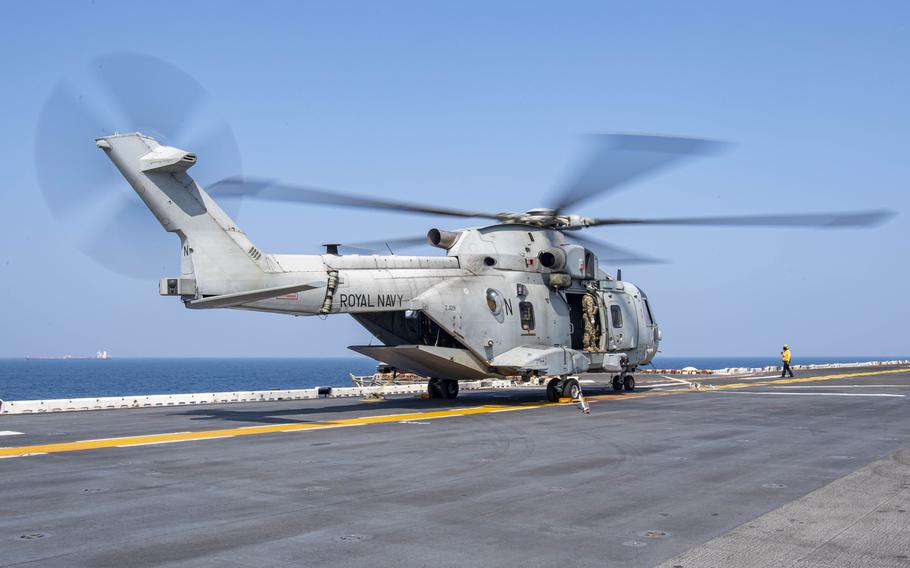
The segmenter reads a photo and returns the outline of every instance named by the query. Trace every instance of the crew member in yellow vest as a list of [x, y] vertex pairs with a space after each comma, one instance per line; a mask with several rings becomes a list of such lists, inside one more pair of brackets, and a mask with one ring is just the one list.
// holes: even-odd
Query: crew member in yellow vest
[[783, 367], [781, 378], [785, 377], [789, 373], [789, 377], [793, 377], [793, 373], [790, 366], [791, 358], [791, 353], [789, 345], [784, 345], [783, 350], [781, 354], [781, 358]]

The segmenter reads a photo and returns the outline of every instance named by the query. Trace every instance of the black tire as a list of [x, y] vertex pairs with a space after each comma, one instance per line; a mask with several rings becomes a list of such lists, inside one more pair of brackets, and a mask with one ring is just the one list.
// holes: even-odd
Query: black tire
[[459, 391], [459, 384], [457, 380], [445, 379], [440, 381], [440, 389], [442, 394], [442, 398], [447, 399], [453, 399], [457, 398]]
[[618, 375], [613, 377], [612, 382], [612, 387], [614, 391], [621, 391], [623, 388], [623, 382], [620, 376], [619, 377]]
[[546, 387], [546, 394], [548, 402], [557, 402], [561, 396], [561, 391], [559, 387], [559, 378], [554, 378], [549, 380]]
[[433, 377], [428, 380], [428, 394], [430, 399], [439, 399], [443, 398], [442, 382], [440, 378]]
[[635, 381], [633, 376], [629, 375], [624, 378], [623, 385], [624, 390], [629, 392], [634, 391], [635, 385]]
[[577, 380], [573, 378], [568, 378], [563, 382], [562, 389], [562, 393], [563, 397], [574, 399], [578, 399], [580, 397], [581, 391], [579, 384]]

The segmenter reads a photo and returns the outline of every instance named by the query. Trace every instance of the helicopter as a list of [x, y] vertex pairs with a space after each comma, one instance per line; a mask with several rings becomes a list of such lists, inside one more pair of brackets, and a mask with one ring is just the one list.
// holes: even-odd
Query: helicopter
[[[596, 227], [626, 225], [812, 227], [869, 227], [893, 215], [885, 210], [839, 213], [663, 218], [605, 218], [585, 216], [571, 212], [580, 202], [610, 191], [689, 156], [714, 153], [720, 144], [700, 139], [632, 134], [609, 134], [594, 137], [593, 151], [572, 181], [550, 200], [551, 206], [519, 212], [470, 211], [304, 187], [263, 178], [230, 176], [203, 186], [190, 176], [190, 170], [206, 160], [206, 154], [161, 143], [155, 136], [137, 131], [94, 136], [95, 146], [107, 156], [163, 229], [180, 238], [179, 274], [160, 278], [159, 294], [179, 298], [187, 308], [197, 310], [229, 308], [302, 316], [349, 315], [381, 342], [377, 345], [354, 345], [349, 349], [404, 371], [427, 376], [429, 398], [456, 399], [460, 381], [499, 377], [548, 377], [547, 399], [578, 398], [581, 392], [577, 377], [581, 373], [600, 373], [615, 390], [634, 390], [636, 372], [656, 356], [662, 337], [651, 301], [643, 289], [602, 267], [655, 261], [582, 234]], [[431, 228], [425, 236], [377, 243], [407, 246], [423, 241], [446, 252], [443, 256], [344, 254], [345, 244], [327, 243], [323, 254], [279, 254], [260, 250], [218, 202], [235, 197], [418, 213], [485, 221], [485, 225], [454, 230]], [[585, 322], [584, 297], [594, 301], [593, 321]], [[156, 66], [174, 80], [175, 70], [155, 60], [140, 63]]]

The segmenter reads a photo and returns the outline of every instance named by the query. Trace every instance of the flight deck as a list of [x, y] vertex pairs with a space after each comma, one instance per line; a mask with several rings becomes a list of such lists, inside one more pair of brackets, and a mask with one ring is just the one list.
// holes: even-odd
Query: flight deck
[[801, 371], [791, 380], [769, 373], [739, 376], [639, 374], [634, 392], [617, 392], [584, 384], [591, 414], [584, 415], [574, 403], [546, 403], [542, 387], [463, 392], [457, 400], [432, 400], [403, 395], [376, 402], [345, 398], [0, 416], [0, 566], [465, 566], [658, 566], [691, 568], [713, 566], [910, 566], [910, 366], [863, 367]]

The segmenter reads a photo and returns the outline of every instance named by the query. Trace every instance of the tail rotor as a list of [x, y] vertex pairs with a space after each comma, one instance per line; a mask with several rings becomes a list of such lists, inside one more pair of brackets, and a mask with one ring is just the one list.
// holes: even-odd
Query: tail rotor
[[[232, 129], [220, 117], [205, 89], [191, 76], [174, 65], [149, 55], [132, 53], [111, 53], [97, 57], [78, 72], [60, 81], [48, 96], [41, 110], [36, 136], [35, 160], [39, 185], [49, 208], [71, 237], [71, 242], [96, 262], [118, 273], [137, 278], [155, 277], [172, 272], [177, 264], [177, 243], [163, 231], [135, 194], [124, 187], [122, 178], [110, 161], [100, 155], [93, 139], [110, 133], [140, 131], [153, 135], [163, 143], [192, 149], [201, 157], [193, 173], [201, 184], [241, 172], [240, 152]], [[236, 210], [239, 200], [231, 200]]]

